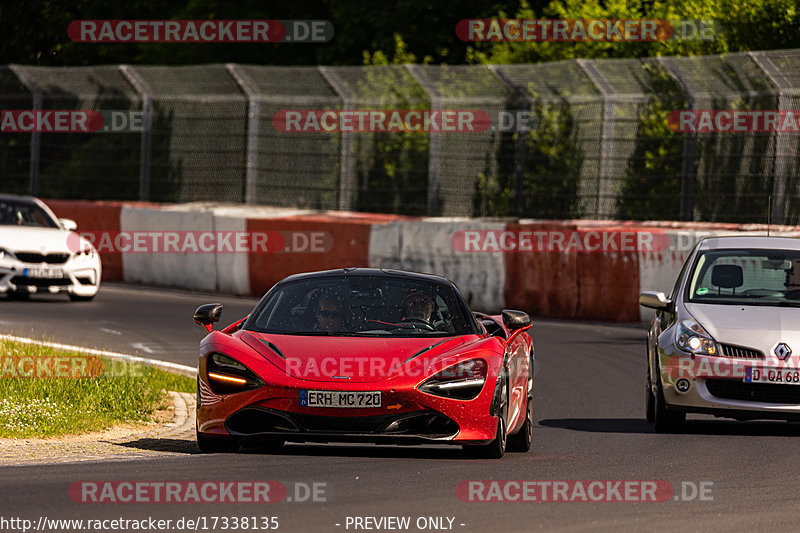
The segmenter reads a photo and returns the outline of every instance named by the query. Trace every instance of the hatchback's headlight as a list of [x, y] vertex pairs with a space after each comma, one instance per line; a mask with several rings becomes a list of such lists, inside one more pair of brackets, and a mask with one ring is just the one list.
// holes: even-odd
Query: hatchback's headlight
[[6, 249], [2, 248], [0, 248], [0, 259], [9, 259], [14, 257], [12, 253]]
[[694, 319], [686, 319], [677, 324], [676, 339], [676, 344], [680, 350], [694, 354], [715, 356], [719, 354], [719, 350], [716, 342]]

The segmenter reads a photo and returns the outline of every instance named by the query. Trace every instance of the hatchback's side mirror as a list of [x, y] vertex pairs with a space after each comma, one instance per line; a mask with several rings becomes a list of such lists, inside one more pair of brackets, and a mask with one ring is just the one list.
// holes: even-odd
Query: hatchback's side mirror
[[77, 230], [77, 224], [74, 220], [63, 218], [59, 218], [59, 222], [64, 229], [68, 231], [73, 231]]
[[193, 318], [196, 324], [203, 326], [207, 332], [211, 332], [213, 328], [212, 324], [219, 321], [222, 313], [223, 304], [219, 303], [203, 304], [196, 309]]
[[663, 292], [651, 291], [644, 291], [640, 293], [639, 304], [644, 307], [659, 310], [667, 310], [672, 305], [672, 301], [666, 298], [665, 294]]

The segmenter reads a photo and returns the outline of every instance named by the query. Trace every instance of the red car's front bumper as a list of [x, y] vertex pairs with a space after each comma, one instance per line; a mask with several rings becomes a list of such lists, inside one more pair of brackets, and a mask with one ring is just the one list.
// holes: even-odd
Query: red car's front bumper
[[[296, 442], [368, 442], [417, 444], [426, 442], [459, 444], [482, 443], [494, 440], [498, 421], [490, 412], [497, 380], [490, 373], [479, 395], [473, 400], [461, 400], [438, 397], [421, 392], [415, 388], [424, 378], [412, 383], [404, 376], [376, 383], [335, 383], [311, 382], [286, 375], [272, 376], [267, 384], [257, 389], [233, 394], [217, 395], [211, 389], [202, 367], [198, 384], [198, 404], [197, 417], [198, 431], [207, 436], [234, 436], [244, 440], [275, 438]], [[383, 394], [381, 408], [344, 408], [308, 407], [299, 405], [301, 390], [358, 391], [379, 391]]]

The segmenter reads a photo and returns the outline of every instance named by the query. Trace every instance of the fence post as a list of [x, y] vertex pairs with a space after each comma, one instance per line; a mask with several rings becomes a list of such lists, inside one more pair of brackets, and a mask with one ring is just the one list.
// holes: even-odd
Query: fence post
[[603, 121], [601, 132], [600, 170], [597, 188], [596, 217], [603, 219], [612, 218], [615, 214], [615, 206], [607, 206], [605, 202], [601, 202], [601, 198], [609, 198], [609, 203], [615, 202], [616, 198], [611, 196], [612, 181], [611, 170], [611, 164], [609, 159], [613, 146], [615, 122], [615, 109], [614, 90], [591, 61], [584, 59], [577, 59], [576, 62], [603, 96]]
[[[518, 128], [516, 134], [514, 154], [514, 176], [515, 198], [515, 215], [518, 217], [524, 217], [523, 193], [527, 160], [527, 149], [526, 138], [529, 131], [528, 129], [523, 130]], [[531, 102], [528, 96], [528, 90], [524, 87], [518, 86], [513, 83], [501, 66], [497, 65], [488, 65], [489, 70], [496, 75], [498, 79], [506, 85], [511, 90], [514, 95], [514, 108], [523, 107], [525, 111], [530, 112], [531, 106]]]
[[[440, 132], [436, 131], [432, 128], [429, 134], [430, 141], [429, 146], [428, 179], [427, 204], [427, 210], [428, 216], [434, 216], [438, 215], [438, 198], [439, 180], [441, 165], [441, 139]], [[418, 65], [406, 64], [405, 67], [419, 85], [423, 88], [431, 103], [431, 110], [438, 110], [442, 109], [442, 97], [438, 88], [425, 82], [425, 78], [419, 70]]]
[[153, 123], [152, 102], [152, 91], [148, 84], [139, 74], [132, 65], [120, 65], [119, 67], [122, 74], [136, 90], [142, 98], [143, 126], [143, 130], [141, 135], [140, 154], [139, 191], [139, 201], [149, 201], [150, 197], [150, 179], [151, 159], [152, 141], [151, 132]]
[[228, 63], [226, 68], [232, 77], [247, 96], [248, 101], [246, 165], [245, 203], [250, 204], [256, 203], [258, 172], [258, 141], [259, 135], [260, 105], [258, 99], [258, 93], [251, 79], [234, 64]]
[[[41, 146], [41, 133], [35, 129], [31, 134], [30, 162], [29, 177], [29, 191], [31, 196], [38, 196]], [[15, 74], [23, 85], [32, 93], [33, 101], [33, 108], [36, 112], [42, 109], [43, 97], [42, 89], [35, 83], [21, 65], [9, 65], [9, 67]]]
[[[695, 178], [696, 132], [684, 132], [681, 190], [679, 217], [681, 221], [694, 221], [693, 209], [694, 205], [693, 191]], [[674, 57], [662, 57], [656, 59], [681, 87], [686, 95], [688, 110], [692, 111], [696, 110], [696, 99], [683, 78]]]
[[[788, 161], [790, 150], [789, 140], [787, 134], [779, 128], [775, 134], [775, 161], [773, 173], [773, 184], [771, 214], [772, 222], [776, 224], [786, 224], [786, 199], [788, 175]], [[790, 98], [800, 95], [800, 91], [793, 88], [791, 83], [765, 52], [747, 52], [756, 64], [766, 75], [776, 88], [778, 96], [778, 112], [784, 112], [792, 109]]]
[[[352, 131], [342, 131], [340, 135], [341, 149], [339, 210], [348, 211], [353, 209], [356, 186], [354, 148], [355, 137]], [[319, 70], [321, 74], [342, 100], [343, 104], [343, 110], [354, 110], [353, 95], [332, 68], [319, 66]]]

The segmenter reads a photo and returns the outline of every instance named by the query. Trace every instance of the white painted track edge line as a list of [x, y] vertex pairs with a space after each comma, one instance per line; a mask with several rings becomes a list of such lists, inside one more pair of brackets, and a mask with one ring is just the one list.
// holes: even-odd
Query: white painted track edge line
[[0, 334], [0, 340], [8, 340], [28, 344], [33, 344], [48, 347], [58, 350], [71, 351], [93, 355], [97, 355], [113, 359], [118, 359], [132, 362], [136, 362], [177, 374], [193, 378], [197, 377], [197, 369], [186, 365], [135, 356], [114, 352], [52, 342], [42, 341], [34, 339], [9, 335]]

